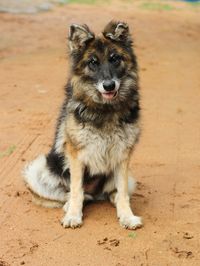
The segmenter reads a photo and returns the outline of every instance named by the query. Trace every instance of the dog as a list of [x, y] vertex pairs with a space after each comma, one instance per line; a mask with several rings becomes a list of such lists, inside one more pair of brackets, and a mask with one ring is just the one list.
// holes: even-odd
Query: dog
[[129, 160], [140, 135], [140, 118], [138, 70], [136, 57], [133, 48], [133, 44], [128, 25], [123, 22], [110, 21], [101, 34], [97, 36], [87, 26], [74, 24], [70, 26], [68, 39], [71, 68], [68, 82], [65, 88], [66, 95], [58, 118], [54, 142], [50, 151], [47, 155], [41, 155], [25, 167], [24, 174], [25, 183], [33, 194], [35, 202], [47, 207], [63, 207], [65, 214], [61, 222], [64, 227], [76, 228], [81, 226], [83, 222], [83, 203], [87, 201], [108, 199], [115, 205], [120, 224], [127, 229], [135, 229], [142, 226], [142, 221], [140, 217], [134, 215], [130, 206], [130, 198], [136, 185], [129, 169]]

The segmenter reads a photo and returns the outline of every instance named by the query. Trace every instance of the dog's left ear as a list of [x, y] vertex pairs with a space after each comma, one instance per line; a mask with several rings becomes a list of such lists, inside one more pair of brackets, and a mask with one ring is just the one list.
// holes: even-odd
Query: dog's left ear
[[77, 51], [81, 49], [90, 41], [95, 37], [93, 33], [92, 33], [87, 25], [82, 25], [72, 24], [69, 29], [69, 37], [68, 35], [69, 43], [69, 47], [71, 52], [77, 50]]
[[128, 24], [127, 24], [123, 22], [118, 22], [112, 21], [108, 23], [108, 24], [105, 28], [103, 32], [104, 37], [111, 40], [115, 41], [122, 42], [125, 44], [130, 44], [131, 46], [132, 40], [129, 30]]

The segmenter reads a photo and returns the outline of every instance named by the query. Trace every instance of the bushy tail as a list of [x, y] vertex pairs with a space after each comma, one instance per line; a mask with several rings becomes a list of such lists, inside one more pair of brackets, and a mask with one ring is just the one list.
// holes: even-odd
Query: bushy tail
[[33, 202], [37, 204], [42, 206], [51, 208], [62, 207], [69, 197], [69, 193], [63, 183], [61, 178], [50, 171], [47, 164], [46, 155], [41, 155], [26, 166], [23, 172], [24, 180], [27, 186], [32, 193], [33, 197]]

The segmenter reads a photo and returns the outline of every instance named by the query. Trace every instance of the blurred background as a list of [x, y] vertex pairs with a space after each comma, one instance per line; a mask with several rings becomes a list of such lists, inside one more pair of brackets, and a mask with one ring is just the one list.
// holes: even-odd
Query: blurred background
[[[3, 12], [18, 13], [22, 13], [33, 14], [38, 12], [52, 10], [54, 6], [59, 5], [63, 5], [72, 3], [81, 4], [96, 4], [103, 3], [103, 2], [107, 5], [115, 3], [113, 2], [118, 2], [120, 1], [104, 0], [1, 0], [0, 3], [0, 11]], [[134, 1], [128, 0], [121, 1], [121, 2], [126, 3], [126, 2], [130, 3], [131, 2], [138, 5], [142, 8], [146, 9], [163, 10], [169, 10], [173, 9], [178, 6], [173, 2], [181, 2], [181, 0], [173, 1], [167, 0], [151, 0], [153, 1], [137, 0]], [[182, 0], [184, 2], [188, 2], [196, 6], [198, 5], [199, 0]]]

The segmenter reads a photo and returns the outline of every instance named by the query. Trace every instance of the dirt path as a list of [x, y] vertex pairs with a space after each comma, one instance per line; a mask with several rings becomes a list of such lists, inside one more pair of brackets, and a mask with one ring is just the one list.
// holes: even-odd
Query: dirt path
[[[58, 7], [54, 11], [32, 15], [20, 15], [0, 14], [0, 59], [0, 201], [0, 265], [87, 265], [144, 266], [199, 265], [200, 257], [200, 180], [200, 59], [200, 16], [196, 10], [183, 8], [169, 11], [144, 10], [130, 5], [130, 1], [126, 4], [115, 3], [111, 6], [81, 6], [73, 5]], [[98, 203], [87, 206], [84, 211], [84, 225], [81, 229], [71, 230], [64, 230], [59, 223], [63, 210], [54, 210], [37, 207], [31, 203], [31, 196], [22, 183], [21, 171], [25, 163], [41, 153], [47, 152], [53, 137], [55, 121], [63, 94], [62, 88], [67, 79], [66, 40], [67, 26], [73, 22], [89, 23], [95, 31], [99, 31], [112, 17], [129, 22], [135, 38], [135, 45], [140, 67], [143, 125], [143, 133], [132, 160], [132, 166], [139, 185], [132, 201], [134, 212], [144, 218], [144, 227], [134, 232], [124, 230], [118, 225], [115, 210], [109, 203]]]

